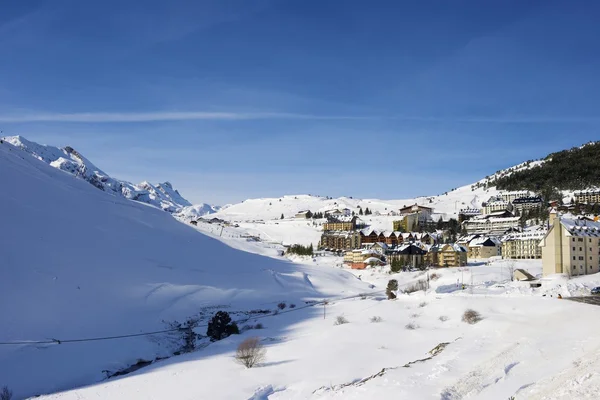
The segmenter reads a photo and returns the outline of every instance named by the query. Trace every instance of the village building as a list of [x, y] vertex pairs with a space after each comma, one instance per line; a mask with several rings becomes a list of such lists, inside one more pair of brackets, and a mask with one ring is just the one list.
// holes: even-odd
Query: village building
[[361, 236], [359, 231], [324, 231], [319, 242], [319, 249], [332, 250], [336, 251], [341, 250], [346, 250], [357, 249], [361, 247]]
[[558, 273], [563, 273], [569, 276], [577, 276], [598, 273], [600, 269], [600, 222], [583, 219], [570, 215], [560, 217], [553, 211], [550, 215], [550, 228], [540, 243], [542, 251], [543, 276]]
[[425, 262], [429, 265], [441, 267], [452, 267], [467, 266], [467, 249], [461, 245], [455, 244], [438, 244], [430, 247], [428, 252], [425, 257]]
[[303, 210], [301, 211], [300, 211], [295, 214], [295, 218], [300, 219], [307, 219], [311, 217], [312, 215], [313, 214], [309, 211], [311, 210]]
[[538, 259], [542, 258], [542, 249], [539, 245], [547, 231], [545, 230], [530, 231], [511, 233], [502, 238], [502, 258], [507, 259]]
[[498, 211], [512, 211], [512, 204], [498, 197], [493, 197], [487, 202], [482, 204], [482, 212], [484, 215], [488, 215]]
[[502, 245], [500, 241], [494, 237], [490, 237], [483, 235], [477, 237], [472, 239], [467, 245], [467, 257], [470, 259], [486, 259], [497, 256], [501, 256], [502, 252]]
[[400, 215], [406, 215], [416, 213], [425, 214], [429, 216], [430, 218], [433, 213], [433, 208], [428, 207], [420, 205], [416, 204], [409, 206], [405, 206], [398, 211], [400, 211]]
[[575, 202], [580, 203], [593, 204], [600, 203], [600, 190], [590, 190], [588, 191], [583, 191], [575, 192], [574, 194]]
[[497, 196], [501, 199], [509, 203], [511, 203], [515, 200], [519, 198], [535, 196], [535, 194], [529, 191], [525, 190], [520, 190], [522, 191], [516, 191], [502, 192]]
[[511, 230], [519, 230], [519, 217], [498, 217], [490, 215], [486, 216], [474, 217], [469, 220], [464, 222], [463, 225], [468, 234], [486, 234], [496, 236], [500, 236]]
[[323, 212], [324, 216], [329, 217], [340, 217], [344, 216], [347, 217], [351, 216], [352, 212], [349, 208], [337, 209], [338, 208], [334, 209], [327, 210]]
[[413, 243], [408, 243], [399, 246], [395, 248], [389, 250], [386, 255], [387, 260], [390, 265], [394, 262], [400, 262], [400, 265], [405, 266], [410, 266], [415, 268], [419, 268], [425, 264], [425, 258], [427, 251]]
[[458, 222], [461, 223], [473, 217], [478, 216], [482, 213], [480, 209], [470, 208], [466, 208], [468, 209], [461, 209], [458, 214]]
[[513, 207], [520, 212], [527, 211], [525, 210], [539, 209], [543, 207], [543, 202], [541, 196], [536, 196], [532, 197], [524, 197], [516, 199], [512, 202]]
[[365, 224], [356, 216], [343, 216], [335, 217], [329, 216], [327, 222], [323, 224], [323, 231], [334, 231], [338, 230], [345, 231], [349, 231], [358, 229]]
[[372, 249], [357, 249], [345, 252], [344, 257], [344, 263], [349, 266], [353, 269], [364, 269], [370, 265], [384, 265], [385, 263], [382, 259], [382, 255], [376, 251]]

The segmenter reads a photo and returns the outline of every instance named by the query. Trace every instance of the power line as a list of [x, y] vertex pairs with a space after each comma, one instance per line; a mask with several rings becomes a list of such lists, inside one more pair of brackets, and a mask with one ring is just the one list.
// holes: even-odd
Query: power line
[[[148, 332], [100, 337], [83, 338], [73, 339], [66, 339], [62, 340], [53, 338], [44, 340], [22, 340], [6, 342], [0, 342], [0, 345], [27, 345], [50, 344], [78, 343], [85, 342], [112, 340], [135, 337], [148, 336], [159, 334], [188, 330], [189, 328], [182, 327], [157, 331]], [[278, 316], [284, 314], [297, 311], [331, 302], [332, 301], [342, 301], [360, 297], [373, 295], [384, 292], [386, 290], [381, 290], [372, 292], [331, 299], [312, 302], [300, 307], [292, 308], [286, 310], [260, 316], [246, 318], [239, 321], [244, 322], [253, 319], [255, 320]], [[208, 327], [208, 322], [194, 326], [193, 328]]]

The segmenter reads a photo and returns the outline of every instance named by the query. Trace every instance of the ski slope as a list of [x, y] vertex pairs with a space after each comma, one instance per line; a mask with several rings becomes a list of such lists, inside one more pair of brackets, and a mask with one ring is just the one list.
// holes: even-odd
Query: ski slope
[[[273, 309], [280, 300], [302, 304], [305, 300], [322, 299], [332, 295], [350, 294], [369, 289], [367, 285], [345, 271], [303, 265], [234, 249], [179, 222], [161, 209], [97, 189], [87, 182], [31, 156], [19, 148], [5, 142], [0, 144], [0, 319], [0, 342], [101, 337], [166, 329], [165, 321], [181, 320], [204, 313], [208, 317], [218, 308], [234, 311]], [[45, 393], [50, 393], [100, 381], [105, 377], [103, 370], [114, 372], [144, 359], [169, 355], [172, 351], [167, 337], [157, 335], [117, 340], [58, 344], [0, 345], [0, 384], [11, 387], [17, 399]]]
[[[567, 283], [561, 279], [551, 280], [546, 287], [532, 290], [527, 282], [511, 282], [507, 280], [507, 265], [500, 261], [490, 266], [484, 265], [439, 270], [427, 293], [400, 294], [396, 300], [390, 301], [379, 295], [332, 301], [326, 306], [283, 315], [271, 320], [262, 320], [266, 328], [226, 339], [199, 351], [160, 362], [122, 378], [112, 379], [101, 384], [44, 397], [43, 400], [131, 399], [135, 398], [192, 400], [200, 398], [219, 399], [386, 399], [390, 398], [455, 400], [460, 399], [505, 400], [509, 398], [554, 400], [594, 398], [600, 388], [599, 360], [600, 339], [594, 335], [581, 335], [581, 327], [592, 333], [600, 327], [600, 307], [560, 300], [555, 296], [573, 284], [588, 288], [599, 283], [600, 277], [590, 276]], [[243, 339], [255, 335], [260, 337], [267, 350], [267, 359], [258, 367], [247, 369], [235, 363], [233, 357], [236, 345]], [[398, 279], [401, 288], [425, 277], [423, 272], [390, 274], [378, 268], [353, 272], [382, 289], [389, 278]], [[460, 319], [465, 309], [475, 309], [484, 318], [475, 325], [468, 325]], [[516, 266], [537, 275], [541, 270], [540, 260], [518, 262]], [[346, 318], [348, 324], [334, 325], [338, 315]], [[457, 279], [468, 283], [465, 291], [457, 287]], [[381, 322], [370, 322], [374, 316], [381, 317]], [[437, 353], [431, 351], [441, 344], [443, 349]]]

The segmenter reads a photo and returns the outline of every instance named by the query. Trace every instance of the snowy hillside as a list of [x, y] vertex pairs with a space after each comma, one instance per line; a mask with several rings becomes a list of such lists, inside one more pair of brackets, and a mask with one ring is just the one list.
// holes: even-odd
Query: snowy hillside
[[99, 189], [122, 196], [129, 199], [150, 204], [169, 212], [175, 212], [192, 205], [177, 192], [170, 183], [166, 182], [155, 185], [145, 182], [136, 185], [110, 177], [78, 152], [69, 146], [62, 148], [39, 144], [30, 141], [21, 136], [4, 137], [3, 140], [57, 169], [67, 172], [85, 180]]
[[[44, 341], [94, 338], [161, 330], [166, 328], [164, 321], [182, 320], [191, 316], [210, 316], [218, 309], [226, 309], [241, 317], [250, 309], [275, 310], [278, 302], [284, 301], [301, 305], [307, 300], [326, 298], [331, 295], [352, 294], [368, 290], [369, 286], [345, 271], [296, 264], [280, 259], [263, 257], [234, 249], [200, 233], [189, 225], [180, 223], [168, 213], [98, 190], [82, 180], [49, 166], [47, 161], [52, 159], [66, 165], [82, 165], [93, 168], [86, 160], [54, 148], [42, 148], [36, 159], [19, 148], [5, 142], [0, 145], [0, 275], [0, 342]], [[170, 355], [173, 350], [167, 335], [151, 335], [115, 340], [68, 343], [0, 345], [0, 387], [7, 384], [15, 393], [15, 399], [63, 390], [103, 380], [106, 372], [114, 372], [144, 359]], [[288, 327], [285, 320], [273, 334], [281, 335]], [[308, 317], [309, 313], [294, 319], [295, 324]], [[220, 352], [218, 345], [211, 352]]]

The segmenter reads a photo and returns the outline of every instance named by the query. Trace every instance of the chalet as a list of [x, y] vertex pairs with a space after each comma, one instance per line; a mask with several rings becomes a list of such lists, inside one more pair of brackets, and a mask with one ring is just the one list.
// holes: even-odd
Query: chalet
[[360, 231], [361, 243], [365, 244], [370, 243], [375, 243], [379, 241], [379, 235], [375, 230], [371, 229], [364, 229]]
[[425, 256], [427, 253], [427, 251], [412, 243], [408, 243], [389, 250], [386, 257], [389, 264], [398, 260], [402, 266], [409, 266], [417, 268], [423, 266], [425, 262]]
[[300, 211], [295, 214], [295, 218], [300, 219], [307, 219], [311, 217], [312, 215], [311, 211], [309, 210], [304, 210]]
[[387, 253], [390, 247], [385, 243], [379, 242], [378, 242], [370, 246], [370, 251], [371, 250], [381, 255], [383, 255]]
[[404, 215], [416, 213], [427, 214], [425, 215], [431, 216], [433, 213], [433, 208], [428, 207], [420, 205], [416, 204], [409, 206], [405, 206], [398, 211], [400, 211], [400, 215]]
[[482, 235], [475, 238], [470, 241], [467, 246], [467, 257], [471, 259], [487, 259], [491, 257], [498, 256], [502, 255], [502, 246], [500, 241], [494, 237], [490, 237]]
[[467, 265], [467, 249], [457, 244], [440, 244], [431, 246], [425, 258], [427, 264], [442, 267], [458, 267]]

